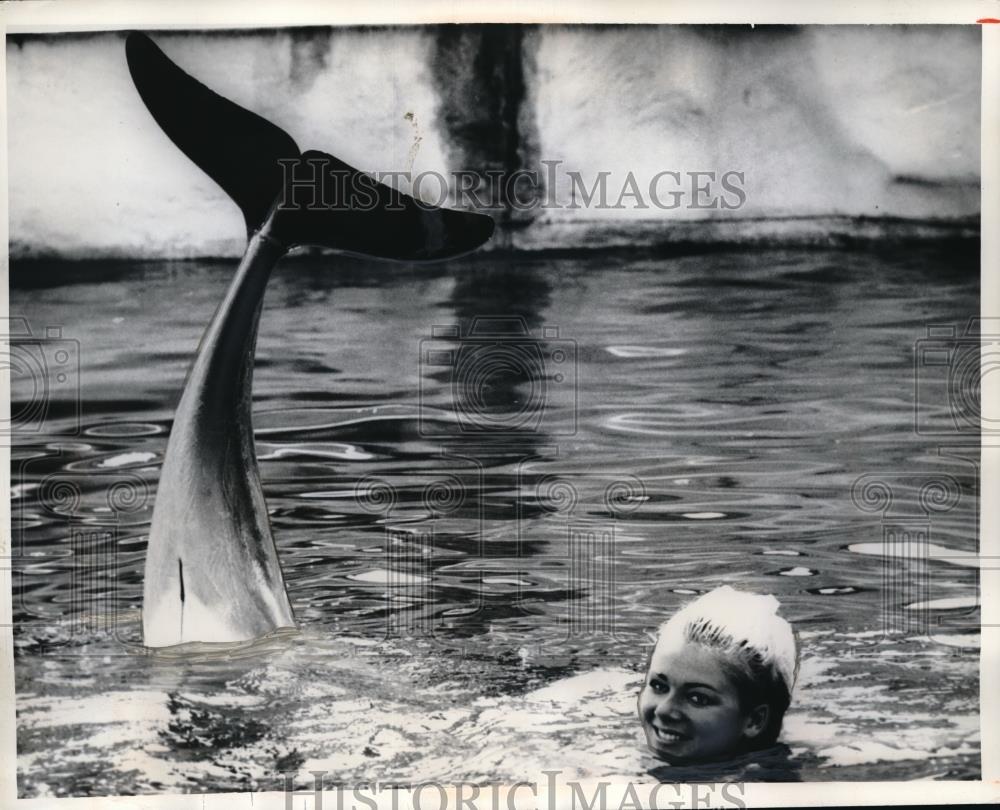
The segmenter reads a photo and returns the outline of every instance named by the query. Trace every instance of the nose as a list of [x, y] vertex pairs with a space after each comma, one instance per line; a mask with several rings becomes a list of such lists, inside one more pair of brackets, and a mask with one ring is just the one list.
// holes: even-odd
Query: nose
[[655, 711], [656, 716], [666, 719], [680, 719], [683, 715], [680, 703], [675, 692], [671, 691], [670, 693], [663, 695], [661, 699], [657, 704]]

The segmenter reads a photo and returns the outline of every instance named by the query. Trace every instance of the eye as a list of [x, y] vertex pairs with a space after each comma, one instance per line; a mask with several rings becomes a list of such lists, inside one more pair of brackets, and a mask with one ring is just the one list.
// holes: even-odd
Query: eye
[[698, 707], [703, 707], [712, 705], [715, 702], [709, 696], [703, 693], [694, 692], [688, 695], [688, 699], [691, 704]]
[[654, 679], [649, 682], [650, 687], [654, 692], [662, 694], [662, 693], [666, 693], [669, 689], [668, 685], [664, 682], [658, 679]]

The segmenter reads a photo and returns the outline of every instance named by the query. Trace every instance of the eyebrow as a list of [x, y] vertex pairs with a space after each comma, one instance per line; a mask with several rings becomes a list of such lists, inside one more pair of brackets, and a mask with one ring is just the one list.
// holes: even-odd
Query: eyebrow
[[[718, 688], [711, 685], [699, 682], [688, 682], [680, 685], [684, 688], [705, 688], [715, 692], [719, 692]], [[669, 679], [663, 673], [653, 673], [654, 679], [659, 679], [669, 681]]]

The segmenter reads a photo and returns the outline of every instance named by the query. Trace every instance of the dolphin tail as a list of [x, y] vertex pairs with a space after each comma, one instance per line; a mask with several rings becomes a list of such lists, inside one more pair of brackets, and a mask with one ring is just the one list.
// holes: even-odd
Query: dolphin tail
[[316, 245], [372, 257], [404, 261], [435, 261], [468, 253], [488, 241], [494, 230], [493, 220], [488, 216], [425, 204], [382, 183], [333, 156], [315, 150], [302, 154], [291, 136], [275, 124], [221, 96], [182, 70], [147, 35], [133, 31], [126, 40], [126, 56], [132, 80], [150, 113], [174, 144], [209, 176], [237, 203], [243, 214], [248, 234], [266, 227], [269, 234], [287, 246]]
[[[125, 44], [129, 69], [143, 102], [169, 138], [228, 193], [243, 213], [249, 237], [247, 250], [228, 290], [203, 337], [177, 409], [162, 469], [147, 549], [143, 613], [144, 643], [154, 647], [197, 641], [233, 642], [253, 639], [294, 623], [270, 526], [255, 455], [251, 418], [253, 358], [264, 292], [271, 270], [289, 248], [298, 245], [318, 245], [379, 258], [406, 261], [432, 261], [470, 252], [491, 237], [493, 224], [491, 217], [429, 206], [384, 185], [333, 157], [316, 151], [302, 154], [291, 137], [274, 124], [220, 96], [181, 70], [144, 34], [132, 33]], [[329, 197], [332, 183], [352, 190], [350, 197]]]
[[255, 453], [251, 414], [251, 391], [255, 342], [264, 291], [271, 269], [285, 252], [281, 245], [255, 233], [225, 297], [206, 330], [177, 407], [159, 479], [146, 555], [143, 608], [144, 643], [151, 648], [190, 642], [232, 642], [249, 640], [295, 624], [273, 539]]

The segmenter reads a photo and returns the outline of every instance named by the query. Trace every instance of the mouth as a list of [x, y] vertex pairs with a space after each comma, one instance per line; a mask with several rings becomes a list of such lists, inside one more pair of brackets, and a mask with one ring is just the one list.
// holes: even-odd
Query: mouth
[[654, 725], [649, 725], [657, 741], [663, 744], [673, 744], [688, 740], [689, 736], [672, 730], [664, 729]]

